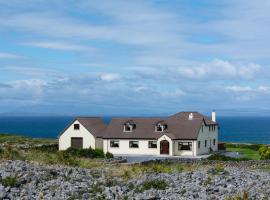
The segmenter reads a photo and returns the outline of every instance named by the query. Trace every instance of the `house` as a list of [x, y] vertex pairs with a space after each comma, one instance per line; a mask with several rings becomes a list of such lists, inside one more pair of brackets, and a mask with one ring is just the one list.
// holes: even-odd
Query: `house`
[[216, 122], [216, 113], [212, 111], [212, 120], [198, 112], [180, 112], [171, 116], [163, 118], [113, 118], [108, 125], [105, 125], [100, 118], [76, 118], [65, 131], [59, 136], [59, 149], [63, 150], [69, 147], [80, 148], [101, 148], [105, 153], [108, 152], [118, 155], [160, 155], [183, 156], [194, 156], [206, 154], [218, 150], [218, 125]]
[[65, 150], [70, 147], [77, 148], [88, 148], [90, 147], [96, 149], [96, 148], [101, 149], [103, 148], [103, 142], [102, 135], [105, 130], [107, 126], [102, 120], [101, 118], [97, 117], [80, 117], [75, 119], [68, 125], [68, 126], [59, 136], [59, 150]]

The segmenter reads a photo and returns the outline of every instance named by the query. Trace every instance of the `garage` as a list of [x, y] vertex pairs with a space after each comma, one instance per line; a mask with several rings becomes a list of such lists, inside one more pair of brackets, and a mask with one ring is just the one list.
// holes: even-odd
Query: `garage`
[[83, 148], [83, 138], [81, 137], [72, 137], [71, 140], [71, 147], [77, 149]]

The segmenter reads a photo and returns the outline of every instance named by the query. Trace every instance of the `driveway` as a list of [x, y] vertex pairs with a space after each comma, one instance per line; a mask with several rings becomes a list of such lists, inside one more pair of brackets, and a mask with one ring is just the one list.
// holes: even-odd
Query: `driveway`
[[192, 159], [200, 159], [209, 157], [209, 155], [193, 156], [167, 156], [169, 155], [163, 156], [159, 156], [151, 155], [147, 156], [143, 155], [126, 155], [120, 154], [122, 155], [115, 155], [115, 157], [121, 157], [126, 159], [128, 163], [139, 163], [147, 161], [156, 160], [173, 159], [183, 158]]

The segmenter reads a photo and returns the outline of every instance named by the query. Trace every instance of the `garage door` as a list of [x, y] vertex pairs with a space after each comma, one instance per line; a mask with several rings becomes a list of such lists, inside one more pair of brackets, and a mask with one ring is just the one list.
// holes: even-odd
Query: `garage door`
[[78, 148], [83, 148], [83, 138], [75, 137], [77, 138], [71, 138], [71, 147], [73, 148], [80, 149]]

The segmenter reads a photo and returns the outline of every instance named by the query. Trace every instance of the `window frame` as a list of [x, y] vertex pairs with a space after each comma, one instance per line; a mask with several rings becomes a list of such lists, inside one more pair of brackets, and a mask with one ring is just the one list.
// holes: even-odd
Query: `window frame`
[[[148, 141], [148, 148], [151, 149], [157, 149], [157, 141], [150, 140], [152, 141]], [[151, 142], [152, 144], [155, 143], [156, 147], [151, 147]]]
[[[124, 132], [132, 132], [133, 130], [133, 126], [130, 124], [124, 124]], [[127, 130], [126, 127], [129, 127], [130, 129], [131, 130]]]
[[[193, 146], [192, 142], [182, 142], [178, 142], [178, 151], [192, 151]], [[189, 146], [189, 149], [182, 149], [180, 148], [184, 146]], [[187, 143], [187, 145], [182, 145], [185, 144], [186, 144]]]
[[[140, 148], [139, 147], [139, 141], [137, 140], [133, 140], [129, 141], [129, 148], [136, 149]], [[137, 148], [136, 146], [132, 146], [131, 143], [137, 143]]]
[[[110, 148], [120, 148], [120, 141], [118, 140], [110, 140]], [[117, 143], [119, 145], [117, 146], [112, 146], [112, 143]]]

